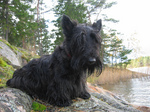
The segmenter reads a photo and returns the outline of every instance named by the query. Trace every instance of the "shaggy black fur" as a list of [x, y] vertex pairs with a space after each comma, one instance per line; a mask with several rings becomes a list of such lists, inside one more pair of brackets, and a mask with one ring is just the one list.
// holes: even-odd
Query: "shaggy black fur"
[[87, 71], [89, 75], [94, 72], [95, 68], [98, 72], [96, 73], [100, 74], [102, 70], [102, 64], [100, 60], [99, 53], [100, 51], [101, 39], [99, 35], [99, 32], [101, 28], [101, 20], [99, 20], [95, 23], [92, 25], [83, 24], [79, 24], [75, 21], [71, 21], [70, 18], [65, 15], [62, 18], [62, 24], [63, 32], [66, 38], [65, 39], [62, 45], [58, 46], [55, 50], [52, 55], [46, 55], [38, 59], [34, 59], [20, 69], [16, 70], [13, 75], [13, 78], [8, 80], [7, 82], [7, 86], [20, 89], [20, 90], [24, 91], [28, 94], [34, 98], [38, 98], [44, 101], [46, 101], [53, 105], [62, 106], [67, 106], [71, 105], [72, 101], [71, 100], [77, 97], [81, 98], [86, 99], [90, 98], [90, 94], [87, 92], [86, 87], [86, 75]]

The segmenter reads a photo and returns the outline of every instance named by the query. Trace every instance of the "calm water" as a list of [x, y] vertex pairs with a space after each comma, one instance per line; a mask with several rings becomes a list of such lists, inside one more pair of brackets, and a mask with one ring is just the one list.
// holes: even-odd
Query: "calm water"
[[113, 85], [104, 85], [102, 86], [103, 88], [108, 90], [111, 91], [116, 94], [123, 99], [132, 104], [134, 104], [142, 106], [146, 106], [150, 107], [150, 76], [146, 77], [131, 79], [125, 82], [121, 82]]

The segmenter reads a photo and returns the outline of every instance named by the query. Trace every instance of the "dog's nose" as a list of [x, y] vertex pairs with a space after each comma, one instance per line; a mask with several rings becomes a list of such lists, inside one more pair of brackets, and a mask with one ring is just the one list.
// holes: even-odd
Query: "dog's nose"
[[89, 60], [89, 64], [94, 64], [96, 62], [96, 58], [94, 58], [90, 57]]

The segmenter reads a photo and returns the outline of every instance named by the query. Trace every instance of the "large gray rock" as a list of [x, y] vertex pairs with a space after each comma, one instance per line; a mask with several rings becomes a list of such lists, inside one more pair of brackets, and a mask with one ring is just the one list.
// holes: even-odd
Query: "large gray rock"
[[112, 93], [97, 86], [94, 86], [88, 83], [89, 90], [91, 95], [91, 98], [87, 100], [85, 100], [78, 98], [74, 100], [73, 99], [73, 104], [71, 106], [67, 107], [59, 108], [61, 107], [54, 107], [49, 105], [46, 111], [55, 112], [53, 111], [64, 112], [140, 112], [140, 110], [138, 110], [131, 105], [124, 101], [119, 98]]
[[[43, 103], [47, 106], [47, 110], [46, 108], [45, 112], [142, 112], [144, 109], [144, 112], [149, 112], [150, 110], [150, 108], [146, 107], [142, 107], [136, 106], [136, 108], [119, 98], [112, 93], [97, 86], [94, 86], [90, 84], [88, 84], [89, 89], [91, 96], [91, 98], [87, 100], [85, 100], [78, 98], [74, 100], [72, 105], [68, 107], [61, 107], [53, 106], [49, 104], [42, 102]], [[4, 89], [0, 89], [0, 112], [30, 112], [31, 110], [32, 100], [28, 95], [17, 89], [11, 88], [6, 88]]]
[[31, 97], [26, 94], [20, 90], [12, 88], [3, 88], [5, 89], [0, 89], [0, 112], [30, 112], [32, 103], [32, 101]]
[[21, 64], [19, 60], [17, 55], [13, 52], [11, 48], [4, 43], [0, 41], [0, 55], [1, 55], [6, 58], [11, 62], [11, 64], [18, 66], [21, 66]]

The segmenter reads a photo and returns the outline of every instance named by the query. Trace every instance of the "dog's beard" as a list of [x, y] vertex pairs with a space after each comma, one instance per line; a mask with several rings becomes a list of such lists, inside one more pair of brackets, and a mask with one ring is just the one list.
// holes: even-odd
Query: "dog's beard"
[[89, 76], [93, 73], [97, 75], [95, 76], [99, 76], [101, 74], [102, 70], [102, 65], [101, 61], [99, 57], [97, 59], [96, 57], [96, 62], [95, 63], [90, 65], [86, 59], [85, 61], [85, 57], [81, 58], [83, 57], [77, 57], [79, 58], [72, 57], [71, 64], [71, 68], [72, 66], [73, 70], [78, 71], [83, 71], [88, 72], [88, 76]]
[[92, 75], [94, 72], [94, 75], [99, 76], [101, 74], [102, 70], [102, 64], [99, 58], [97, 58], [96, 63], [93, 64], [87, 67], [88, 76]]

